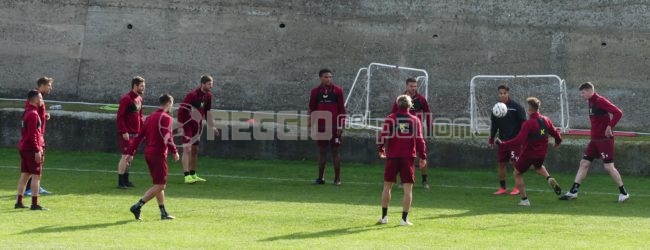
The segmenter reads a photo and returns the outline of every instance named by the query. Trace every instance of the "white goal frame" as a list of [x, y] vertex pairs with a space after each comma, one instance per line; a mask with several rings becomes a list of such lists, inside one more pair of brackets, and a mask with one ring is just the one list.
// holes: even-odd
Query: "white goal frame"
[[[348, 102], [357, 84], [365, 84], [366, 88], [366, 97], [364, 114], [361, 122], [364, 124], [368, 124], [367, 122], [370, 118], [370, 94], [372, 71], [373, 68], [388, 68], [405, 70], [414, 72], [418, 72], [424, 74], [416, 77], [416, 80], [423, 80], [424, 86], [424, 95], [428, 102], [428, 82], [429, 76], [427, 71], [423, 69], [393, 65], [381, 63], [371, 62], [367, 67], [363, 67], [358, 70], [355, 78], [346, 98], [345, 102], [345, 106], [348, 107]], [[365, 82], [359, 80], [363, 73], [367, 74]], [[384, 119], [383, 115], [381, 119]]]
[[[569, 128], [569, 122], [570, 118], [569, 111], [569, 107], [565, 80], [556, 75], [475, 75], [470, 82], [470, 123], [471, 131], [475, 133], [480, 133], [486, 130], [477, 127], [478, 106], [476, 102], [475, 83], [477, 79], [483, 79], [492, 80], [503, 79], [505, 80], [519, 78], [546, 78], [556, 80], [558, 85], [557, 88], [558, 94], [560, 98], [560, 105], [561, 109], [560, 111], [561, 117], [559, 126], [557, 126], [564, 134]], [[490, 107], [481, 107], [485, 109]]]

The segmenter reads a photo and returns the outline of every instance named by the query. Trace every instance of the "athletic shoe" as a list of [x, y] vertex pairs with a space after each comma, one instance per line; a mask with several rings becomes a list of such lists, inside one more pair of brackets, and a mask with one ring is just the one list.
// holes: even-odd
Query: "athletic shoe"
[[130, 212], [133, 213], [134, 216], [136, 220], [142, 220], [140, 216], [141, 215], [141, 211], [140, 207], [136, 206], [138, 205], [134, 205], [130, 207]]
[[576, 193], [566, 192], [568, 193], [566, 193], [560, 197], [559, 196], [559, 200], [568, 200], [577, 199], [578, 194]]
[[341, 185], [341, 181], [340, 178], [336, 178], [334, 181], [334, 185], [339, 186]]
[[500, 188], [495, 192], [492, 194], [497, 195], [502, 195], [507, 193], [507, 190], [506, 189], [501, 187], [502, 188]]
[[30, 208], [30, 210], [41, 210], [45, 211], [46, 210], [50, 210], [39, 205], [31, 205]]
[[198, 181], [192, 177], [194, 176], [188, 175], [184, 177], [184, 183], [187, 184], [192, 184]]
[[429, 181], [424, 181], [423, 184], [424, 189], [429, 190], [430, 190], [430, 186], [428, 182]]
[[407, 220], [409, 219], [405, 220], [402, 219], [400, 223], [401, 226], [411, 226], [414, 224], [409, 221]]
[[325, 184], [325, 183], [324, 179], [315, 179], [313, 182], [314, 185], [320, 185]]
[[189, 175], [198, 182], [206, 182], [206, 179], [204, 179], [195, 174], [196, 175]]
[[133, 183], [129, 181], [130, 182], [125, 183], [125, 186], [129, 188], [135, 187], [135, 185]]
[[175, 219], [175, 217], [171, 215], [167, 214], [162, 214], [161, 216], [161, 220], [171, 220]]
[[619, 194], [618, 198], [618, 202], [621, 203], [626, 201], [629, 197], [630, 196], [629, 193], [627, 194]]
[[118, 184], [117, 188], [122, 189], [128, 189], [128, 186], [122, 183], [118, 183]]
[[46, 190], [41, 186], [40, 188], [39, 186], [39, 194], [45, 195], [49, 195], [53, 193]]
[[32, 194], [31, 189], [26, 189], [24, 193], [24, 196], [31, 196]]
[[530, 202], [527, 198], [526, 200], [520, 200], [520, 203], [519, 201], [518, 205], [523, 206], [530, 206]]
[[520, 192], [517, 188], [513, 188], [509, 194], [512, 195], [519, 195], [520, 193]]
[[387, 217], [382, 217], [384, 218], [380, 218], [380, 220], [378, 220], [376, 224], [378, 225], [387, 224], [388, 222], [388, 221]]
[[23, 205], [25, 204], [20, 203], [16, 203], [14, 207], [16, 209], [28, 208], [28, 206]]
[[549, 178], [548, 180], [548, 184], [551, 186], [554, 191], [557, 196], [558, 194], [558, 196], [562, 194], [562, 192], [561, 188], [557, 182], [554, 178]]

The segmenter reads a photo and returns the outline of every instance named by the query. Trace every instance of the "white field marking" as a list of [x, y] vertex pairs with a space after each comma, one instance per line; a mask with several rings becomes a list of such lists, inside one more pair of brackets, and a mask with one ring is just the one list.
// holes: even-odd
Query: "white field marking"
[[[201, 174], [201, 176], [216, 177], [234, 179], [247, 179], [254, 180], [277, 181], [304, 182], [313, 181], [310, 179], [299, 179], [285, 178], [265, 177], [243, 176], [224, 175], [208, 174]], [[86, 172], [107, 173], [114, 174], [118, 171], [108, 170], [82, 169], [60, 168], [46, 167], [46, 170], [77, 172]], [[465, 189], [480, 189], [491, 190], [495, 187], [466, 186], [467, 185], [441, 185], [429, 184], [433, 187]], [[380, 186], [384, 183], [378, 182], [345, 182], [345, 184], [368, 185]], [[616, 195], [619, 193], [597, 192], [579, 192], [581, 193], [593, 195]], [[551, 190], [543, 189], [528, 189], [527, 187], [526, 191], [541, 192], [552, 192]], [[14, 166], [6, 166], [0, 165], [0, 168], [11, 169], [17, 169], [20, 167]], [[635, 193], [630, 196], [650, 197], [650, 194], [641, 194]], [[128, 172], [134, 174], [148, 175], [148, 172]], [[184, 174], [178, 173], [169, 173], [170, 176], [181, 176]]]

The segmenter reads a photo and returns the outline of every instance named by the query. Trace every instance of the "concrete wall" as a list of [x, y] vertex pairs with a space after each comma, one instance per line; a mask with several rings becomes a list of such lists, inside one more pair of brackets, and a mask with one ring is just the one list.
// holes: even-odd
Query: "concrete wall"
[[[119, 154], [115, 121], [114, 115], [83, 112], [51, 111], [52, 117], [47, 126], [46, 141], [49, 149], [66, 150], [115, 152], [117, 160]], [[222, 136], [212, 140], [207, 140], [207, 134], [205, 130], [200, 145], [201, 155], [224, 158], [247, 159], [309, 160], [316, 162], [318, 151], [315, 141], [309, 140], [255, 140], [251, 135], [250, 140], [232, 140], [232, 127], [222, 131]], [[447, 139], [436, 138], [428, 140], [429, 166], [436, 167], [478, 169], [495, 169], [495, 150], [487, 149], [486, 139]], [[650, 158], [646, 157], [650, 149], [650, 142], [623, 142], [619, 141], [616, 145], [616, 164], [621, 172], [627, 174], [646, 175], [650, 174]], [[384, 163], [377, 158], [374, 132], [357, 132], [347, 131], [343, 139], [342, 154], [344, 163], [359, 162], [373, 164]], [[560, 171], [575, 172], [587, 140], [565, 140], [560, 150], [549, 150], [546, 165], [551, 171]], [[0, 109], [0, 147], [15, 147], [20, 139], [19, 123], [22, 113], [21, 109]], [[252, 128], [247, 126], [238, 128], [242, 132], [252, 132]], [[593, 167], [591, 171], [602, 172], [602, 167]], [[601, 161], [596, 161], [595, 166], [602, 166]]]
[[577, 127], [587, 126], [586, 106], [574, 90], [583, 81], [594, 81], [598, 89], [625, 111], [626, 115], [619, 125], [621, 129], [649, 131], [648, 111], [641, 104], [650, 93], [649, 79], [650, 37], [647, 14], [650, 3], [642, 2], [579, 1], [419, 0], [405, 1], [383, 0], [282, 1], [116, 0], [5, 0], [0, 2], [0, 73], [0, 97], [22, 98], [41, 74], [55, 77], [55, 89], [49, 99], [115, 102], [129, 87], [129, 79], [134, 75], [143, 75], [148, 81], [145, 102], [153, 103], [155, 97], [166, 91], [178, 97], [196, 86], [200, 75], [207, 73], [216, 76], [215, 107], [225, 109], [264, 110], [305, 110], [308, 90], [317, 83], [316, 73], [320, 67], [331, 67], [335, 72], [335, 80], [347, 90], [358, 68], [373, 61], [428, 69], [435, 88], [428, 97], [438, 116], [454, 118], [467, 115], [468, 83], [472, 76], [479, 74], [556, 74], [566, 79], [571, 93], [572, 124]]

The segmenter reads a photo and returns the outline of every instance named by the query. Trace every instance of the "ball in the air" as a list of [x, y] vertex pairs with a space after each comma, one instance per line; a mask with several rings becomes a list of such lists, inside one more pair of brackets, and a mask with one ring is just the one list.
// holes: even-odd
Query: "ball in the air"
[[498, 118], [501, 118], [507, 115], [508, 110], [507, 105], [501, 102], [499, 102], [495, 104], [492, 110], [493, 115]]

